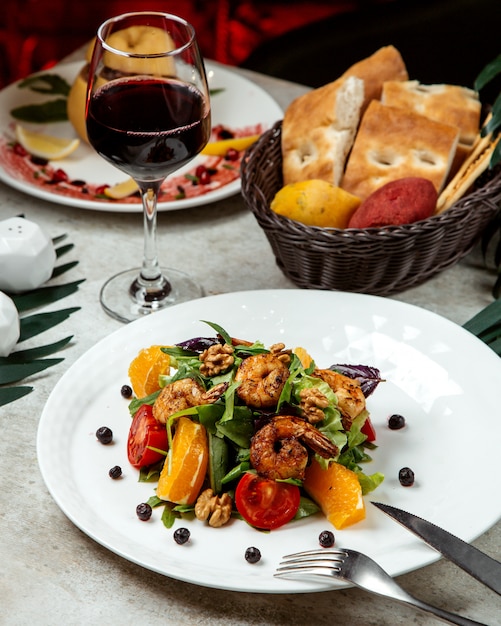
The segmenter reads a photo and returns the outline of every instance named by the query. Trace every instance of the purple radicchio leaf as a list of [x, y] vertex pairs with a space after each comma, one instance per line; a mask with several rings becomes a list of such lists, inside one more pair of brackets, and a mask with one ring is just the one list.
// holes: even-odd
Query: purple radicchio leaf
[[194, 352], [201, 353], [206, 349], [215, 344], [221, 343], [219, 339], [215, 337], [196, 337], [176, 344], [177, 346], [186, 350]]
[[363, 365], [334, 364], [330, 366], [330, 369], [346, 376], [350, 378], [358, 380], [361, 386], [362, 391], [366, 398], [372, 394], [380, 382], [384, 382], [378, 369], [374, 367]]

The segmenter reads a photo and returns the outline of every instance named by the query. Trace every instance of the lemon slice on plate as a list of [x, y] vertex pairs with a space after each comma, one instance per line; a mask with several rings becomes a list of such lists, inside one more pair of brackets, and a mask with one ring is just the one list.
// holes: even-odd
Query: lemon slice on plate
[[112, 199], [122, 199], [127, 197], [137, 192], [139, 188], [136, 182], [131, 178], [111, 186], [104, 189], [104, 195]]
[[224, 156], [230, 148], [240, 151], [244, 150], [253, 144], [258, 139], [260, 135], [256, 134], [251, 136], [232, 138], [213, 142], [209, 142], [201, 152], [202, 155], [211, 156]]
[[76, 150], [80, 143], [80, 140], [75, 138], [71, 139], [61, 138], [37, 132], [31, 131], [22, 126], [17, 124], [15, 128], [16, 139], [26, 151], [34, 156], [51, 160], [58, 160], [66, 157]]

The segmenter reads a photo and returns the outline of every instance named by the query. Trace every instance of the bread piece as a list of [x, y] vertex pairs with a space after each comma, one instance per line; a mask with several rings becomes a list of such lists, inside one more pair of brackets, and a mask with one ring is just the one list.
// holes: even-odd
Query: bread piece
[[478, 138], [470, 155], [453, 178], [447, 185], [440, 195], [437, 202], [436, 213], [441, 213], [449, 208], [462, 197], [466, 194], [478, 177], [488, 168], [492, 154], [497, 144], [501, 138], [499, 134], [493, 141], [492, 134], [482, 137], [478, 134]]
[[290, 104], [285, 113], [282, 126], [283, 185], [310, 179], [322, 179], [338, 186], [344, 169], [347, 155], [352, 146], [357, 127], [360, 119], [360, 111], [364, 98], [364, 82], [355, 76], [344, 79], [340, 79], [305, 94], [296, 99]]
[[412, 81], [388, 81], [384, 83], [381, 98], [383, 104], [412, 110], [433, 120], [458, 127], [460, 131], [459, 138], [459, 143], [471, 147], [477, 137], [480, 125], [481, 105], [476, 91], [460, 86], [442, 84], [422, 85], [416, 80]]
[[391, 81], [407, 81], [409, 77], [405, 64], [399, 51], [394, 46], [390, 45], [381, 48], [372, 55], [352, 65], [341, 77], [355, 76], [364, 80], [365, 93], [364, 102], [362, 109], [362, 116], [371, 100], [375, 99], [380, 101], [384, 83]]
[[455, 174], [471, 152], [480, 127], [481, 105], [477, 92], [461, 86], [443, 84], [423, 85], [416, 81], [388, 81], [383, 86], [381, 101], [385, 104], [409, 109], [437, 121], [459, 127], [460, 132], [458, 145], [450, 171], [449, 180]]
[[379, 187], [393, 180], [406, 177], [415, 176], [429, 179], [434, 185], [439, 194], [448, 175], [456, 149], [459, 133], [458, 128], [437, 122], [408, 110], [386, 106], [373, 99], [363, 118], [347, 164], [341, 187], [363, 200]]

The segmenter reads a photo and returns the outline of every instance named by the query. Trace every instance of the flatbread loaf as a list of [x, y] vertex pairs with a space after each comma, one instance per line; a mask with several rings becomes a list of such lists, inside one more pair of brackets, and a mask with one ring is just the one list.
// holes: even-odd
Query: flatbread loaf
[[355, 76], [364, 80], [364, 86], [365, 90], [364, 103], [362, 107], [362, 116], [371, 101], [381, 99], [384, 84], [390, 81], [394, 82], [407, 81], [409, 77], [405, 64], [399, 51], [394, 46], [390, 45], [379, 49], [372, 55], [352, 65], [341, 77]]
[[282, 129], [283, 183], [287, 184], [312, 179], [323, 179], [339, 187], [347, 155], [351, 148], [360, 118], [360, 110], [364, 100], [364, 82], [355, 76], [344, 79], [340, 79], [305, 94], [294, 100], [285, 112]]
[[396, 107], [387, 106], [374, 99], [370, 104], [362, 120], [350, 155], [347, 162], [345, 174], [341, 183], [341, 187], [363, 200], [379, 187], [395, 179], [415, 176], [430, 179], [439, 194], [448, 174], [456, 149], [459, 133], [456, 127], [437, 122], [417, 113]]
[[433, 120], [458, 127], [460, 131], [459, 142], [468, 146], [472, 146], [478, 134], [480, 126], [481, 106], [477, 92], [461, 86], [441, 84], [423, 85], [416, 80], [410, 81], [388, 81], [384, 83], [381, 98], [383, 104], [412, 110]]
[[460, 131], [458, 145], [451, 168], [450, 177], [454, 175], [471, 152], [480, 127], [481, 105], [477, 92], [461, 86], [442, 84], [423, 85], [416, 80], [411, 81], [387, 81], [383, 86], [381, 100], [383, 104], [409, 109], [437, 121], [459, 127]]
[[282, 129], [283, 183], [287, 184], [315, 178], [326, 180], [339, 187], [348, 154], [352, 147], [354, 138], [362, 115], [371, 100], [380, 98], [384, 82], [391, 80], [408, 80], [406, 67], [399, 52], [393, 45], [378, 49], [373, 55], [354, 64], [337, 80], [303, 95], [292, 102], [285, 112]]

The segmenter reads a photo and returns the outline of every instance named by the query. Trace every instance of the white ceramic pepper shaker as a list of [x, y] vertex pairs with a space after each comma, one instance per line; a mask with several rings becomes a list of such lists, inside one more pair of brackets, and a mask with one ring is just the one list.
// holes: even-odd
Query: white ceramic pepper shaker
[[21, 217], [13, 217], [0, 221], [0, 290], [10, 293], [20, 293], [38, 288], [50, 278], [56, 261], [56, 254], [52, 241], [36, 223]]

